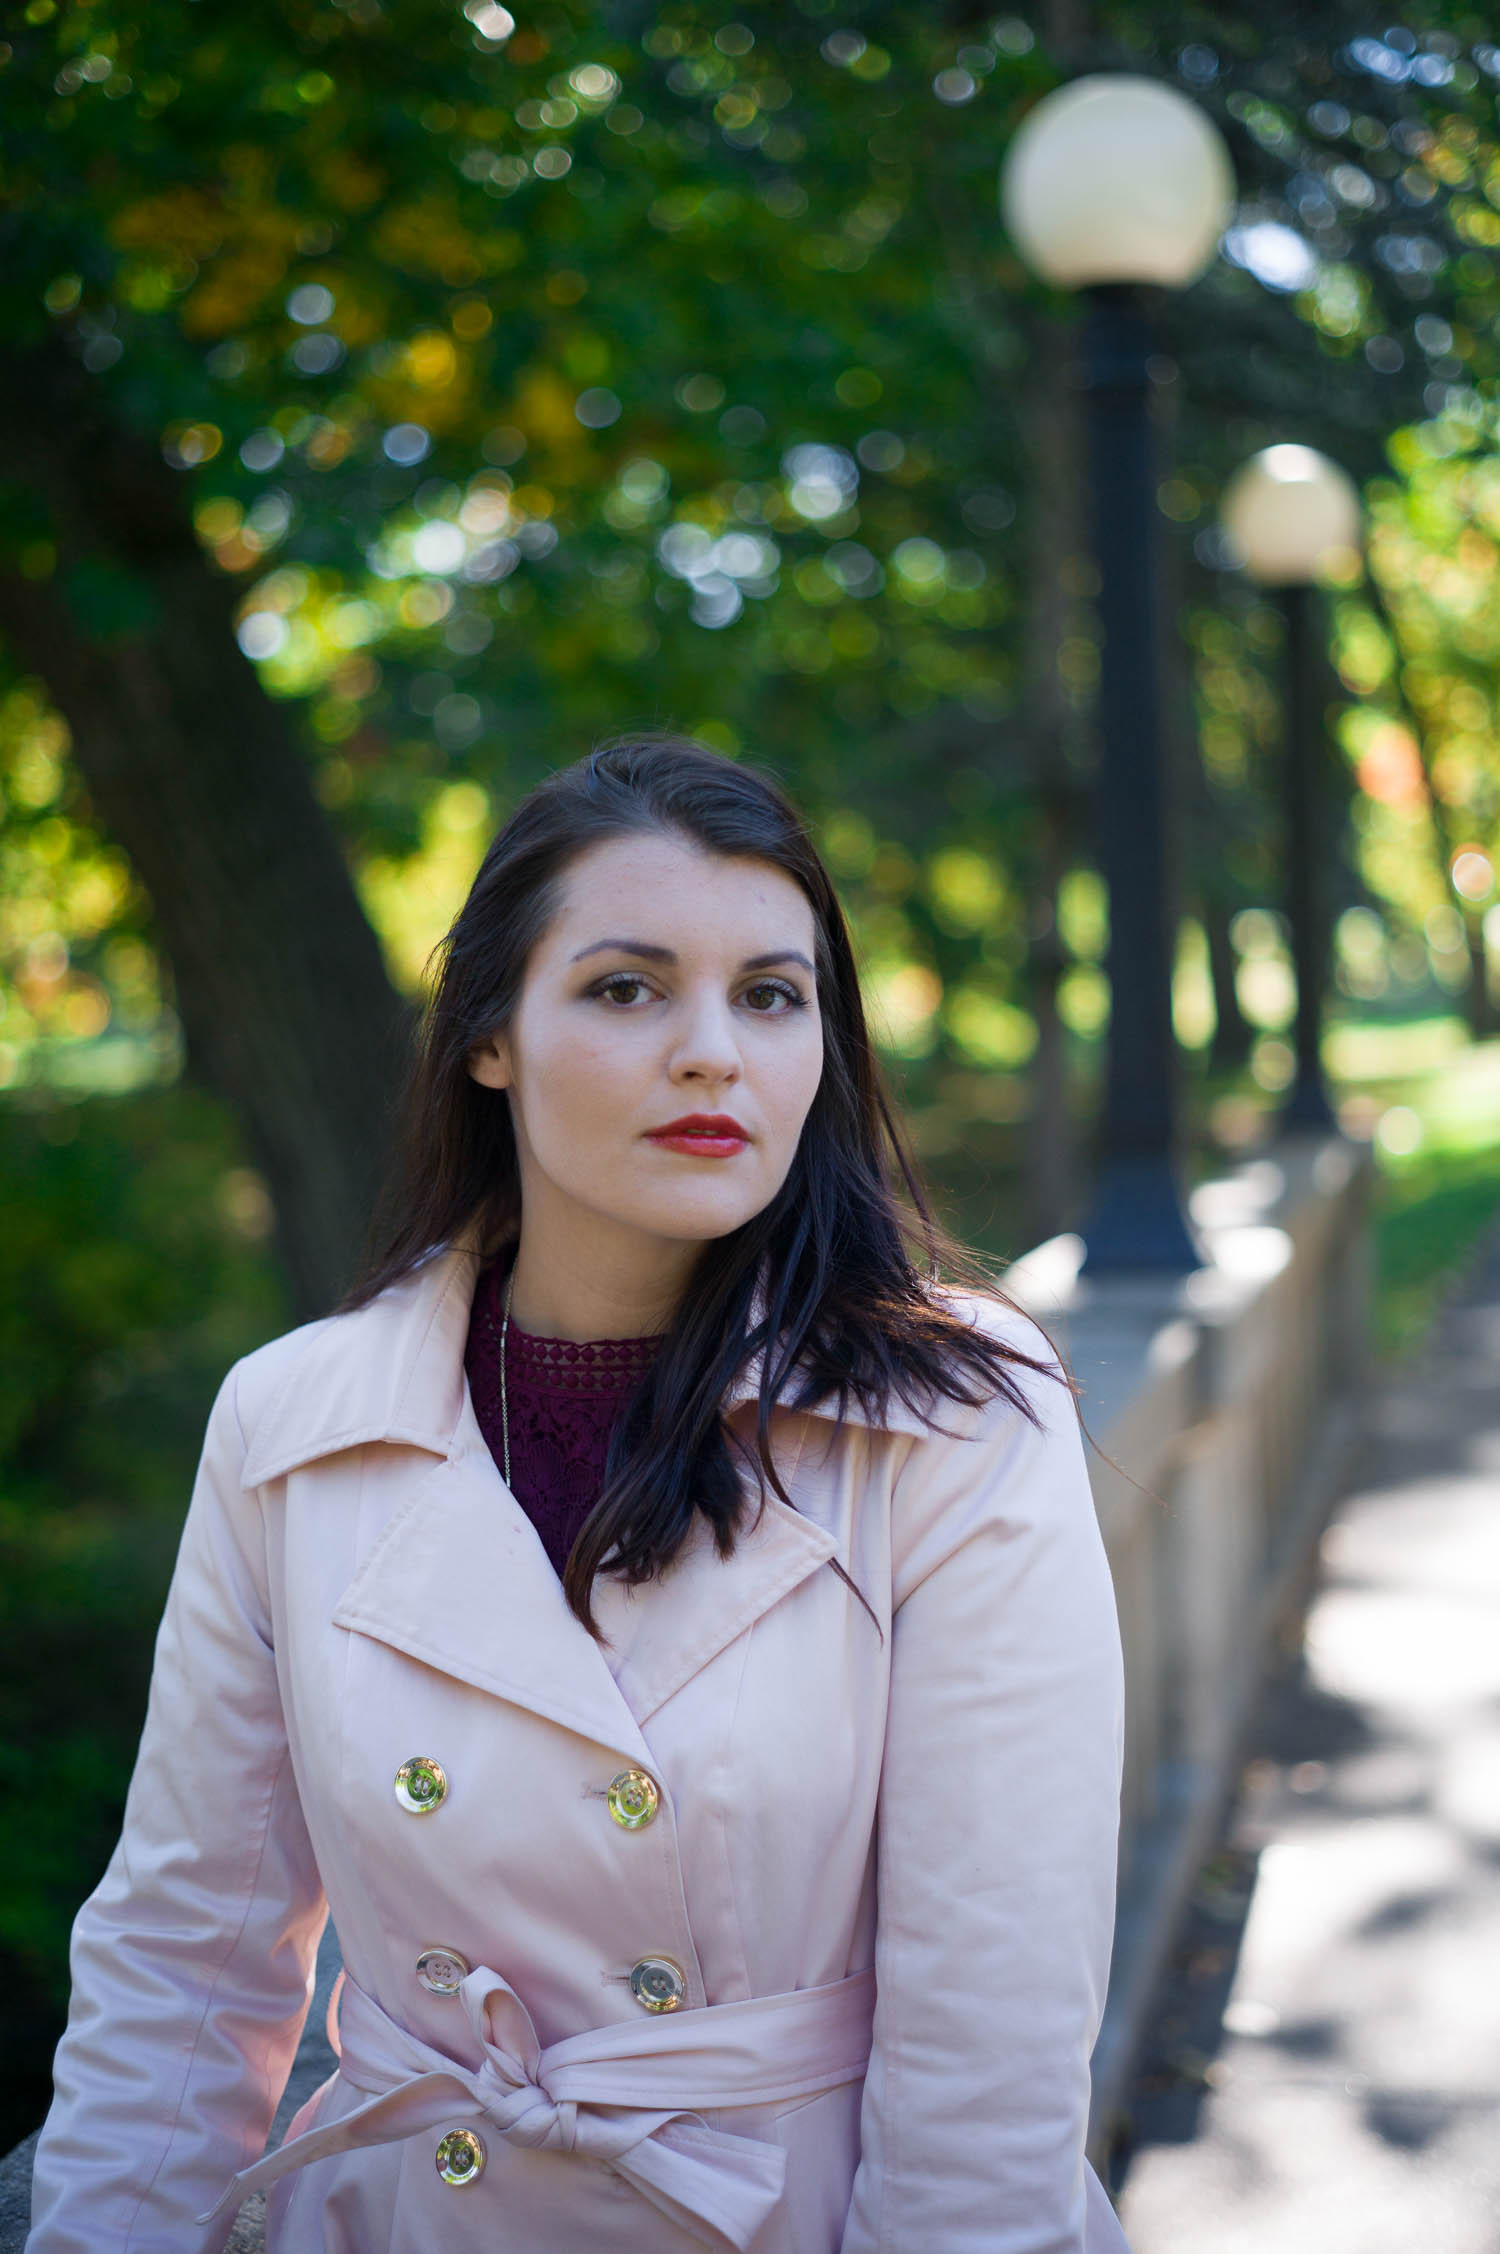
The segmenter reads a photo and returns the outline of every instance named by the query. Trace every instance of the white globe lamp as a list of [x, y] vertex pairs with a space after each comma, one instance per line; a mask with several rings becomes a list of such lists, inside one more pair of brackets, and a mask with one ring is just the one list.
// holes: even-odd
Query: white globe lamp
[[1255, 580], [1268, 588], [1307, 585], [1345, 568], [1362, 546], [1362, 513], [1359, 492], [1349, 475], [1319, 450], [1300, 444], [1278, 443], [1252, 456], [1231, 478], [1223, 494], [1220, 517], [1237, 557]]
[[1192, 101], [1168, 85], [1129, 73], [1085, 76], [1044, 97], [1025, 119], [1011, 144], [1001, 174], [1001, 209], [1008, 231], [1027, 262], [1044, 278], [1062, 287], [1079, 288], [1116, 283], [1184, 287], [1199, 276], [1213, 256], [1234, 201], [1235, 181], [1228, 150], [1216, 127]]

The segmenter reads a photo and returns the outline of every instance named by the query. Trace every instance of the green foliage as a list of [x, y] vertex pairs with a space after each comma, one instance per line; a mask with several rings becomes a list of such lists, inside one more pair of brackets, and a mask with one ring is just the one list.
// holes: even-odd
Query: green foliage
[[1407, 1168], [1388, 1183], [1377, 1212], [1376, 1241], [1378, 1268], [1376, 1344], [1387, 1354], [1411, 1348], [1419, 1342], [1446, 1290], [1500, 1215], [1500, 1143], [1461, 1154], [1437, 1153]]
[[1452, 1280], [1500, 1215], [1500, 1041], [1466, 1042], [1464, 1024], [1453, 1016], [1399, 1019], [1393, 1012], [1385, 1022], [1348, 1023], [1337, 1028], [1326, 1046], [1326, 1059], [1346, 1104], [1372, 1137], [1380, 1173], [1374, 1216], [1376, 1267], [1375, 1331], [1377, 1347], [1387, 1355], [1415, 1348]]
[[33, 683], [0, 695], [0, 1088], [38, 1069], [54, 1083], [81, 1076], [94, 1085], [129, 1085], [175, 1067], [178, 1047], [164, 1020], [160, 975], [148, 939], [147, 907], [122, 853], [95, 832], [72, 769], [66, 727]]
[[[188, 488], [204, 550], [238, 587], [244, 639], [269, 690], [298, 704], [323, 798], [342, 828], [397, 974], [409, 983], [463, 881], [445, 790], [475, 784], [489, 822], [545, 767], [631, 720], [673, 720], [776, 763], [821, 825], [857, 812], [920, 865], [955, 849], [983, 857], [1004, 918], [963, 927], [924, 882], [900, 892], [846, 878], [888, 975], [915, 966], [891, 1030], [895, 1053], [977, 1063], [1019, 1054], [1029, 939], [1014, 906], [1038, 881], [1036, 780], [1049, 748], [1024, 695], [1031, 542], [1049, 493], [1031, 447], [1032, 359], [1047, 297], [1007, 248], [994, 211], [996, 168], [1017, 122], [1064, 70], [1039, 42], [1040, 17], [897, 5], [764, 7], [544, 5], [512, 17], [482, 0], [274, 0], [224, 37], [194, 0], [23, 9], [9, 27], [7, 172], [0, 196], [7, 329], [20, 353], [59, 345], [82, 359], [104, 414], [157, 442]], [[1189, 823], [1189, 896], [1253, 905], [1275, 884], [1275, 655], [1222, 570], [1211, 514], [1224, 475], [1253, 447], [1288, 435], [1324, 443], [1363, 478], [1386, 476], [1389, 432], [1415, 433], [1396, 462], [1421, 535], [1420, 468], [1484, 439], [1500, 307], [1493, 45], [1462, 9], [1433, 7], [1392, 35], [1344, 0], [1311, 11], [1097, 8], [1085, 64], [1175, 78], [1216, 117], [1231, 142], [1243, 195], [1224, 259], [1162, 312], [1184, 379], [1164, 513], [1178, 527], [1206, 763]], [[128, 632], [132, 594], [23, 481], [0, 505], [0, 556], [32, 576], [57, 571], [98, 633]], [[1097, 662], [1081, 565], [1057, 659], [1065, 704], [1086, 712]], [[1487, 834], [1491, 788], [1483, 734], [1468, 721], [1462, 751], [1431, 758]], [[1345, 901], [1395, 880], [1379, 851], [1340, 877]], [[1079, 1024], [1101, 1010], [1086, 976]]]
[[[919, 10], [888, 10], [880, 44], [796, 16], [741, 27], [724, 9], [666, 10], [627, 39], [600, 10], [544, 9], [501, 44], [446, 6], [274, 7], [221, 45], [186, 0], [145, 11], [98, 2], [23, 34], [11, 67], [32, 99], [34, 131], [13, 150], [13, 209], [29, 219], [16, 293], [23, 330], [51, 322], [195, 484], [206, 543], [229, 569], [254, 575], [274, 553], [304, 567], [296, 580], [250, 585], [249, 608], [289, 623], [267, 678], [312, 700], [335, 799], [376, 827], [400, 816], [364, 787], [374, 773], [413, 770], [405, 804], [454, 759], [510, 786], [628, 711], [669, 709], [827, 772], [834, 728], [872, 731], [953, 705], [964, 757], [1015, 701], [1010, 658], [995, 662], [1013, 574], [993, 537], [1015, 517], [1017, 331], [997, 285], [1016, 276], [991, 219], [995, 156], [1015, 106], [1048, 80], [1028, 35], [968, 45], [975, 116], [946, 109], [931, 89], [956, 40]], [[348, 595], [375, 606], [379, 662], [346, 663], [350, 622], [321, 614]]]
[[285, 1307], [262, 1241], [265, 1198], [239, 1161], [227, 1121], [204, 1098], [185, 1091], [77, 1104], [27, 1096], [0, 1106], [0, 1681], [0, 1749], [9, 1772], [47, 1779], [7, 1831], [0, 1943], [7, 2007], [0, 2094], [0, 2144], [27, 2132], [45, 2101], [45, 2068], [65, 2000], [67, 1927], [113, 1845], [143, 1709], [151, 1647], [209, 1404], [229, 1361], [286, 1324]]
[[[323, 799], [340, 823], [397, 974], [408, 982], [454, 904], [465, 856], [431, 860], [432, 825], [451, 835], [452, 782], [477, 784], [488, 821], [548, 765], [631, 720], [674, 721], [773, 760], [819, 820], [850, 807], [924, 856], [961, 846], [997, 869], [1027, 852], [1029, 754], [1017, 723], [1017, 559], [1009, 548], [1024, 455], [1015, 267], [992, 219], [996, 159], [1013, 115], [1051, 76], [1019, 22], [993, 40], [900, 8], [859, 34], [799, 14], [671, 9], [630, 19], [588, 7], [541, 9], [505, 39], [501, 13], [417, 4], [271, 7], [220, 42], [189, 0], [146, 11], [101, 0], [19, 26], [9, 67], [15, 117], [3, 227], [18, 336], [80, 355], [110, 413], [153, 438], [188, 483], [205, 552], [241, 586], [242, 636], [271, 692], [300, 702]], [[953, 1044], [1012, 1004], [1023, 943], [935, 914], [931, 891], [850, 878], [883, 968], [925, 965], [892, 1029], [898, 1054]], [[32, 510], [11, 551], [34, 573], [61, 568], [67, 533]], [[86, 613], [112, 631], [120, 611], [96, 566]], [[949, 983], [968, 998], [940, 1016]]]

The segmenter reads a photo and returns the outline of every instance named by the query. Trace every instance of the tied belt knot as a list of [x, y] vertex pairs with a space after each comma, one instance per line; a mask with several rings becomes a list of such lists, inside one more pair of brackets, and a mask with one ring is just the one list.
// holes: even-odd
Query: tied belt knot
[[481, 1965], [455, 1991], [483, 2056], [478, 2067], [463, 2066], [406, 2029], [347, 1977], [329, 2010], [329, 2032], [340, 2055], [338, 2077], [371, 2100], [342, 2119], [306, 2130], [234, 2177], [208, 2217], [314, 2160], [480, 2120], [518, 2147], [563, 2151], [611, 2167], [690, 2237], [717, 2254], [742, 2254], [783, 2196], [786, 2154], [779, 2146], [707, 2126], [696, 2110], [787, 2103], [823, 2093], [865, 2074], [870, 2048], [876, 1983], [870, 1970], [820, 1987], [682, 2011], [650, 2022], [609, 2024], [542, 2048], [529, 2013], [509, 1982]]

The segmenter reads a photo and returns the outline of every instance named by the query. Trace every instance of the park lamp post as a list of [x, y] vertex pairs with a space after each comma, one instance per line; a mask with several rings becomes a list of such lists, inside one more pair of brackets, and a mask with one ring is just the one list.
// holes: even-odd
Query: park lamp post
[[1325, 763], [1316, 639], [1315, 583], [1359, 554], [1362, 528], [1359, 493], [1349, 476], [1325, 455], [1307, 446], [1285, 443], [1264, 448], [1234, 473], [1222, 497], [1220, 518], [1235, 554], [1252, 578], [1275, 596], [1283, 621], [1282, 711], [1283, 719], [1282, 795], [1286, 909], [1290, 926], [1296, 991], [1295, 1076], [1280, 1115], [1282, 1126], [1327, 1130], [1337, 1125], [1321, 1070], [1320, 1039], [1327, 946], [1319, 875], [1321, 776]]
[[1152, 312], [1152, 292], [1191, 284], [1214, 254], [1235, 193], [1230, 156], [1216, 128], [1194, 104], [1168, 85], [1126, 73], [1086, 76], [1041, 99], [1018, 131], [1001, 170], [1001, 207], [1008, 231], [1026, 261], [1047, 281], [1085, 296], [1082, 378], [1087, 398], [1089, 484], [1100, 634], [1098, 858], [1109, 901], [1108, 974], [1111, 1008], [1098, 1185], [1084, 1229], [1084, 1271], [1187, 1271], [1200, 1263], [1175, 1176], [1178, 1062], [1171, 1015], [1175, 927], [1164, 791], [1163, 567], [1157, 436], [1150, 395], [1165, 369]]

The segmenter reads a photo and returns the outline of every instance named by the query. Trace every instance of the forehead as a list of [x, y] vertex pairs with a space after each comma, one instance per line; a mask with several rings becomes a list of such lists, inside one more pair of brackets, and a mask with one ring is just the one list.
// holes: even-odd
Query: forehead
[[813, 951], [814, 919], [811, 905], [797, 882], [774, 864], [757, 858], [717, 854], [679, 837], [643, 834], [603, 841], [576, 857], [564, 874], [556, 911], [543, 943], [548, 949], [585, 945], [591, 939], [629, 936], [678, 949], [721, 941], [749, 952], [778, 943]]

